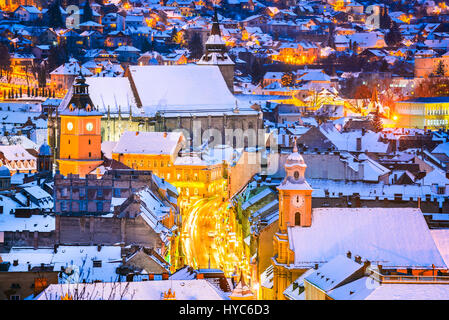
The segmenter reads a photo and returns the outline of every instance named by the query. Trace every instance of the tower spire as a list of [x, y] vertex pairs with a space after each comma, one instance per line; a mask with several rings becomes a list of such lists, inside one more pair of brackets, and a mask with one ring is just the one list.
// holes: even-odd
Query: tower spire
[[214, 7], [214, 14], [212, 26], [211, 33], [211, 35], [217, 35], [221, 37], [221, 33], [219, 24], [218, 19], [217, 10], [215, 5]]

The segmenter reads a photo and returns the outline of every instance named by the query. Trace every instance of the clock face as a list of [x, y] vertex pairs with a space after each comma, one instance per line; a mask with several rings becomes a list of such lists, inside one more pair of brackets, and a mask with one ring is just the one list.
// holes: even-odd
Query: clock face
[[73, 128], [73, 123], [72, 122], [68, 122], [67, 124], [67, 128], [70, 132]]
[[299, 196], [293, 196], [291, 201], [293, 206], [293, 207], [298, 208], [302, 207], [303, 203], [304, 205], [304, 201], [303, 197]]
[[93, 129], [93, 124], [90, 122], [86, 124], [86, 127], [87, 131], [92, 131]]

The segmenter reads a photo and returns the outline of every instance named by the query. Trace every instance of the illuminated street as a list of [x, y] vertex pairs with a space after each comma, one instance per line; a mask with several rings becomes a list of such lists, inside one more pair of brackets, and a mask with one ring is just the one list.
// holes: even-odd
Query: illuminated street
[[244, 254], [243, 240], [235, 234], [236, 224], [233, 212], [228, 207], [228, 202], [223, 202], [221, 198], [217, 197], [212, 198], [197, 200], [185, 213], [182, 237], [184, 250], [188, 264], [195, 268], [217, 268], [223, 270], [228, 277], [237, 269], [238, 273], [242, 268], [246, 275], [248, 271], [248, 262]]

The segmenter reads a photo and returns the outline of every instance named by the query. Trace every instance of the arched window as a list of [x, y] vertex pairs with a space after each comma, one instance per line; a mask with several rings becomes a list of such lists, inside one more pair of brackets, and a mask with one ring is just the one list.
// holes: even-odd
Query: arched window
[[296, 171], [294, 173], [294, 177], [297, 181], [299, 178], [299, 173], [300, 172]]
[[295, 215], [295, 226], [300, 226], [301, 224], [301, 216], [300, 212], [296, 212]]

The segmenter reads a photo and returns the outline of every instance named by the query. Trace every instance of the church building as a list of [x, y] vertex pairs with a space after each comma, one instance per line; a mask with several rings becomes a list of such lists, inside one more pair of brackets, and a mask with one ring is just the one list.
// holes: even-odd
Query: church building
[[[217, 129], [222, 135], [223, 144], [231, 135], [226, 133], [226, 129], [236, 130], [263, 129], [263, 118], [259, 107], [256, 103], [239, 98], [233, 94], [234, 63], [226, 52], [226, 47], [221, 37], [218, 21], [215, 16], [210, 36], [206, 44], [206, 52], [196, 65], [174, 65], [170, 66], [160, 65], [141, 66], [133, 65], [128, 67], [124, 77], [87, 77], [85, 81], [89, 85], [92, 107], [102, 115], [101, 127], [100, 131], [103, 141], [118, 141], [123, 133], [127, 131], [168, 132], [183, 128], [190, 136], [185, 138], [191, 140], [197, 126], [202, 134], [209, 129]], [[49, 129], [49, 144], [53, 147], [58, 144], [57, 129], [61, 125], [55, 123], [56, 118], [50, 116], [48, 125]], [[76, 95], [74, 88], [70, 88], [58, 109], [59, 112], [69, 109], [72, 97]]]
[[218, 66], [229, 89], [234, 94], [234, 70], [235, 64], [229, 56], [226, 49], [226, 45], [221, 36], [220, 27], [218, 21], [217, 12], [215, 11], [211, 32], [210, 36], [206, 42], [205, 47], [206, 52], [205, 53], [198, 62], [197, 65], [214, 65]]
[[278, 187], [279, 195], [279, 228], [273, 236], [273, 248], [272, 265], [268, 268], [273, 270], [271, 284], [262, 284], [262, 299], [286, 299], [285, 290], [302, 275], [312, 269], [316, 269], [340, 255], [345, 255], [350, 252], [372, 264], [377, 265], [381, 274], [419, 276], [436, 275], [438, 271], [446, 273], [447, 267], [433, 239], [420, 208], [357, 208], [312, 208], [312, 189], [304, 177], [307, 166], [302, 156], [298, 152], [296, 142], [293, 151], [288, 157], [285, 166], [286, 176]]

